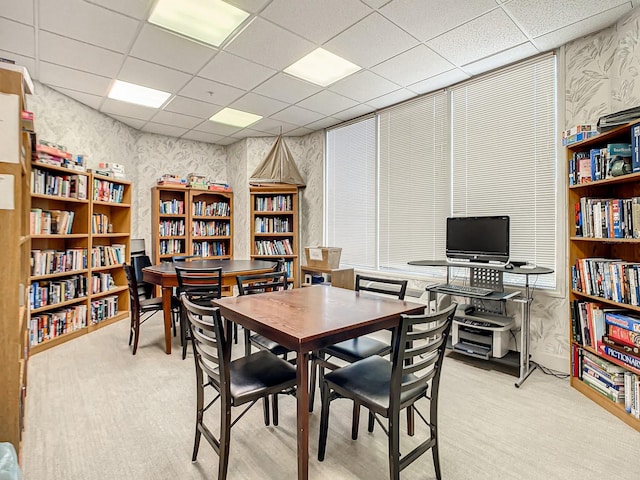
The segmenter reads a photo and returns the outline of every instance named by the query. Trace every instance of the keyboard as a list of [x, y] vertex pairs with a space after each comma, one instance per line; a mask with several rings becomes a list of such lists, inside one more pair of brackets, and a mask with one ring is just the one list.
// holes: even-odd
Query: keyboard
[[487, 288], [464, 285], [450, 284], [442, 284], [437, 286], [437, 290], [441, 292], [453, 294], [463, 295], [482, 296], [486, 296], [491, 294], [494, 291], [488, 288]]

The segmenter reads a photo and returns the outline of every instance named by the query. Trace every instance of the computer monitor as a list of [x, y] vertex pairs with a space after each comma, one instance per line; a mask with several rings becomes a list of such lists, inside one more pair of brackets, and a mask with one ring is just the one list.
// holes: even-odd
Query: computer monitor
[[510, 254], [510, 220], [508, 216], [479, 216], [475, 217], [447, 217], [446, 240], [446, 256], [448, 261], [455, 262], [492, 262], [504, 264], [508, 262]]

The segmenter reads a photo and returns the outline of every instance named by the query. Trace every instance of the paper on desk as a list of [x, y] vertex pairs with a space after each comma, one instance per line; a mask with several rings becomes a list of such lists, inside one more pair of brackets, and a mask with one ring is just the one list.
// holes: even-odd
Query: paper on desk
[[5, 210], [15, 210], [14, 199], [14, 176], [9, 174], [0, 174], [0, 209]]
[[318, 260], [322, 261], [323, 259], [322, 254], [322, 250], [319, 248], [309, 248], [308, 253], [309, 251], [309, 259], [312, 260]]
[[20, 120], [19, 109], [19, 96], [12, 94], [0, 94], [0, 163], [19, 163]]

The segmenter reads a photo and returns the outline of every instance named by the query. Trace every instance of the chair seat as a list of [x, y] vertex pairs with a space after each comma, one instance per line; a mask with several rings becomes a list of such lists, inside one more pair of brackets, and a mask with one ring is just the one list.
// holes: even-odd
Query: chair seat
[[[325, 375], [325, 381], [329, 383], [330, 387], [340, 393], [342, 390], [351, 392], [350, 397], [354, 397], [362, 403], [377, 406], [380, 412], [385, 411], [389, 408], [390, 388], [390, 382], [393, 362], [376, 355], [332, 371]], [[415, 388], [401, 393], [401, 405], [426, 393], [426, 387]], [[403, 376], [403, 382], [409, 381], [416, 378], [413, 374]]]
[[290, 350], [284, 347], [278, 343], [271, 340], [267, 338], [262, 335], [254, 333], [250, 337], [250, 341], [262, 350], [266, 350], [270, 352], [275, 355], [282, 355], [287, 354]]
[[241, 357], [234, 361], [230, 362], [230, 392], [233, 399], [233, 405], [239, 405], [262, 397], [272, 389], [278, 392], [285, 388], [295, 387], [296, 381], [296, 369], [293, 365], [265, 350], [258, 352], [245, 357]]
[[367, 336], [362, 336], [357, 338], [344, 341], [322, 349], [323, 354], [330, 355], [351, 363], [373, 356], [383, 356], [389, 354], [391, 350], [391, 346], [389, 344]]

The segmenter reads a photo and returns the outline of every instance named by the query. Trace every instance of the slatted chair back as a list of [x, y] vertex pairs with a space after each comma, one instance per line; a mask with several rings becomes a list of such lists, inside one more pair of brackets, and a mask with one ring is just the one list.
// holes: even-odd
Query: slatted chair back
[[281, 290], [285, 290], [288, 288], [287, 273], [283, 270], [268, 273], [236, 276], [239, 295], [244, 295], [262, 293]]
[[132, 265], [124, 263], [123, 266], [127, 280], [128, 284], [129, 295], [130, 301], [130, 309], [131, 315], [139, 315], [140, 309], [140, 305], [139, 288], [134, 269]]
[[131, 264], [133, 268], [135, 273], [135, 277], [138, 285], [138, 292], [144, 296], [144, 298], [151, 298], [153, 295], [153, 285], [143, 281], [143, 269], [152, 265], [149, 255], [139, 255], [137, 256], [131, 256]]
[[404, 300], [407, 288], [408, 282], [407, 280], [390, 279], [362, 275], [358, 274], [355, 280], [355, 291], [366, 291], [393, 296], [398, 298], [400, 300]]
[[207, 306], [210, 300], [221, 298], [222, 294], [222, 267], [218, 267], [205, 269], [190, 269], [187, 261], [183, 265], [175, 262], [174, 266], [178, 282], [178, 289], [179, 293], [185, 293], [189, 300], [198, 304]]

